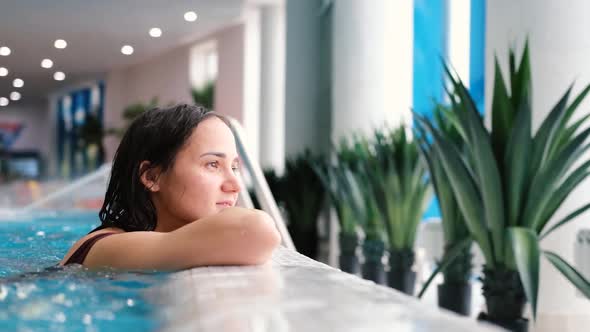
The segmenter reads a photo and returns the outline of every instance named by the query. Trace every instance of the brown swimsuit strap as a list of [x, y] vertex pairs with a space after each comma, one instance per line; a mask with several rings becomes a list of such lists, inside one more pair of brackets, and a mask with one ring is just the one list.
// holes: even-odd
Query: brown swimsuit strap
[[93, 245], [99, 240], [103, 238], [118, 233], [114, 232], [108, 232], [106, 233], [102, 233], [89, 238], [74, 252], [64, 264], [64, 265], [73, 264], [83, 264], [85, 259]]

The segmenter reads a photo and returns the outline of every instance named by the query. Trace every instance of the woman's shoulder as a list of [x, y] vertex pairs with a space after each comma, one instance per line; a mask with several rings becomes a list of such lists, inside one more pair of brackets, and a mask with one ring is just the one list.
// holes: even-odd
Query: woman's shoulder
[[103, 228], [92, 232], [86, 235], [75, 242], [66, 254], [62, 260], [58, 265], [64, 265], [76, 251], [88, 241], [96, 237], [100, 236], [104, 234], [113, 234], [124, 233], [126, 232], [122, 229], [114, 227], [109, 227], [107, 228]]

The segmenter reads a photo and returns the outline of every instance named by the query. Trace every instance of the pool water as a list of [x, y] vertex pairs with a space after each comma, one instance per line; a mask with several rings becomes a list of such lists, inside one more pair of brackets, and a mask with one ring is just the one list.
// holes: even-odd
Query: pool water
[[111, 270], [91, 271], [79, 265], [74, 265], [62, 268], [56, 266], [72, 244], [99, 224], [96, 212], [55, 212], [40, 214], [26, 220], [10, 221], [0, 220], [0, 331], [149, 331], [156, 330], [160, 324], [154, 307], [141, 296], [145, 289], [153, 285], [162, 283], [166, 278], [165, 273], [134, 273]]

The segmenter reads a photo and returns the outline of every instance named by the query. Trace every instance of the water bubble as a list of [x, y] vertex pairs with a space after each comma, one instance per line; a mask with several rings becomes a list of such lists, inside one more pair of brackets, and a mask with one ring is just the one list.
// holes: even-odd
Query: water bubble
[[133, 299], [127, 299], [127, 304], [129, 307], [133, 307], [135, 304]]
[[60, 312], [55, 315], [55, 321], [60, 322], [58, 323], [62, 323], [66, 322], [66, 315], [62, 312]]
[[83, 318], [82, 319], [83, 324], [88, 325], [92, 324], [92, 316], [89, 314], [84, 314]]
[[103, 311], [97, 311], [94, 316], [96, 318], [102, 320], [109, 320], [111, 321], [115, 319], [115, 315], [110, 311], [106, 311], [102, 310]]
[[45, 236], [45, 232], [43, 231], [39, 231], [35, 234], [38, 236], [43, 237]]
[[4, 301], [6, 298], [8, 294], [8, 289], [4, 285], [0, 285], [0, 301]]
[[24, 285], [17, 285], [16, 294], [17, 298], [22, 299], [23, 299], [27, 298], [29, 294], [37, 288], [35, 285], [31, 284], [26, 284]]
[[52, 300], [54, 303], [63, 304], [65, 301], [65, 294], [61, 293], [60, 293], [56, 295], [52, 298]]

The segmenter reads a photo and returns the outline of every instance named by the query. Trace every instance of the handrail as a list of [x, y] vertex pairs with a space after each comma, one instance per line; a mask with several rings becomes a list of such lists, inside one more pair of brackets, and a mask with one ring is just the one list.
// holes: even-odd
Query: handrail
[[22, 208], [21, 212], [29, 212], [33, 210], [41, 207], [52, 201], [62, 199], [65, 195], [69, 194], [93, 181], [102, 177], [108, 177], [111, 171], [111, 167], [110, 162], [109, 164], [105, 164], [95, 171], [80, 178], [74, 181], [63, 188], [37, 200], [36, 200]]
[[[284, 220], [270, 189], [260, 166], [256, 161], [252, 159], [248, 151], [244, 142], [245, 135], [239, 122], [232, 118], [228, 118], [230, 123], [230, 127], [233, 131], [238, 148], [239, 154], [242, 160], [242, 164], [250, 174], [256, 196], [261, 206], [275, 221], [276, 226], [281, 236], [283, 245], [288, 248], [295, 250], [295, 247], [285, 224]], [[251, 199], [246, 189], [240, 195], [246, 202]]]

